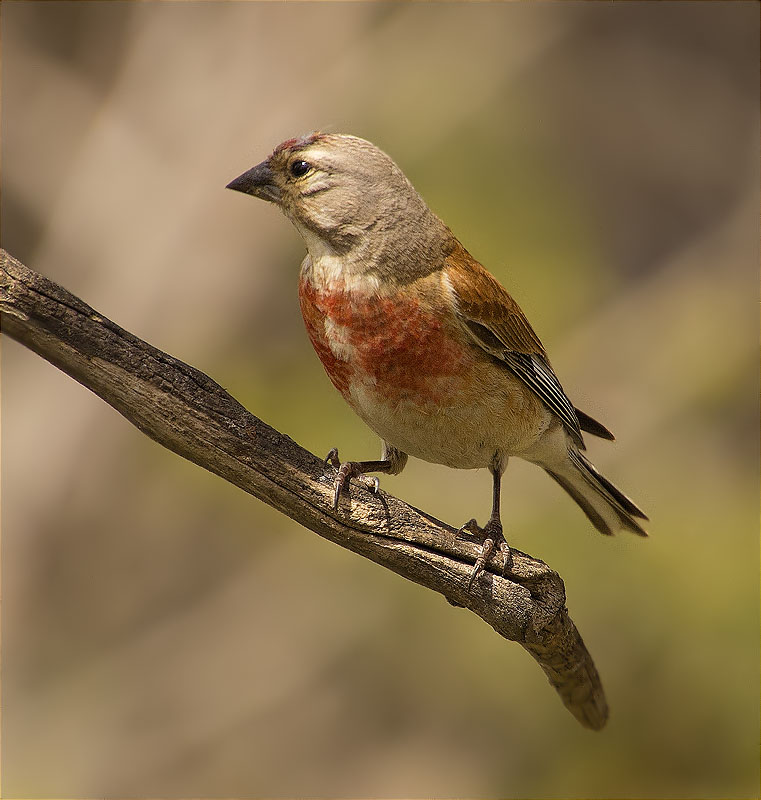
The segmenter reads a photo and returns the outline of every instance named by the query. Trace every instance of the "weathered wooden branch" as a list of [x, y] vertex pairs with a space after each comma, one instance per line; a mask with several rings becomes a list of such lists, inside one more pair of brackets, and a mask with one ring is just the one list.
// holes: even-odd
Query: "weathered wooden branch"
[[458, 538], [456, 530], [382, 491], [376, 495], [356, 485], [335, 512], [331, 506], [334, 468], [256, 418], [207, 375], [160, 351], [111, 322], [58, 285], [31, 270], [0, 249], [0, 311], [3, 332], [28, 347], [101, 397], [153, 440], [259, 498], [326, 539], [374, 561], [474, 612], [505, 638], [519, 643], [536, 659], [572, 714], [585, 726], [599, 731], [607, 721], [608, 709], [596, 667], [566, 609], [563, 579], [543, 562], [513, 549], [513, 566], [508, 578], [487, 570], [468, 592], [466, 583], [479, 551], [478, 545]]

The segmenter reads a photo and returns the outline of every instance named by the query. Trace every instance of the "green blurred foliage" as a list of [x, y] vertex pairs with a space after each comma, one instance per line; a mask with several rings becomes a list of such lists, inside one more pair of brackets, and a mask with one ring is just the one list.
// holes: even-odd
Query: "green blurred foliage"
[[[615, 431], [618, 442], [589, 444], [594, 462], [648, 510], [652, 538], [603, 540], [542, 472], [517, 461], [507, 469], [503, 513], [510, 543], [551, 563], [566, 579], [569, 608], [599, 667], [613, 712], [603, 733], [586, 732], [568, 715], [531, 659], [462, 609], [304, 531], [268, 507], [149, 442], [84, 389], [11, 341], [3, 346], [3, 795], [8, 796], [301, 796], [758, 797], [759, 682], [758, 321], [759, 206], [758, 5], [742, 3], [448, 3], [10, 3], [2, 4], [2, 246], [136, 334], [210, 374], [260, 417], [319, 455], [338, 444], [343, 457], [373, 457], [380, 445], [332, 389], [304, 334], [295, 293], [302, 242], [276, 209], [223, 190], [224, 185], [286, 138], [317, 128], [356, 133], [386, 149], [465, 244], [513, 292], [542, 337], [569, 395]], [[414, 462], [382, 486], [454, 525], [487, 514], [489, 476]]]

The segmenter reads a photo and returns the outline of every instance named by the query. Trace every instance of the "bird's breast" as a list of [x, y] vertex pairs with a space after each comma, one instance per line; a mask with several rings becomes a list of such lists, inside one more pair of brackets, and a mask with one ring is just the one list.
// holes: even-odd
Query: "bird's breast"
[[453, 320], [432, 302], [427, 293], [408, 288], [403, 291], [385, 290], [374, 281], [355, 280], [350, 284], [340, 281], [322, 283], [302, 274], [299, 290], [301, 309], [309, 337], [332, 382], [350, 403], [355, 407], [357, 391], [374, 393], [380, 400], [392, 402], [410, 400], [424, 406], [445, 403], [457, 390], [453, 383], [458, 383], [474, 358], [472, 347], [454, 335]]
[[319, 281], [304, 270], [300, 283], [300, 304], [307, 331], [329, 377], [353, 409], [382, 438], [404, 452], [429, 461], [462, 468], [488, 467], [496, 453], [518, 453], [532, 445], [550, 420], [538, 399], [502, 365], [473, 344], [459, 326], [439, 276], [434, 275], [415, 286], [407, 285], [397, 289], [362, 279]]

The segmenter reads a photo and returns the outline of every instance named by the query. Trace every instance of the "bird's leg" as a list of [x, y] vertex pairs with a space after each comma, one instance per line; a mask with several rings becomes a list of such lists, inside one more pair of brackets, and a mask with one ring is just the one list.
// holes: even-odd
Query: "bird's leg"
[[332, 448], [325, 458], [325, 463], [329, 463], [338, 470], [334, 484], [334, 492], [333, 505], [334, 509], [338, 508], [341, 493], [348, 488], [349, 483], [352, 478], [357, 479], [373, 493], [377, 493], [379, 486], [378, 478], [366, 476], [365, 472], [379, 472], [387, 474], [398, 474], [404, 467], [407, 461], [407, 455], [384, 441], [383, 446], [383, 458], [379, 460], [352, 462], [352, 461], [341, 463], [337, 448]]
[[482, 540], [482, 549], [475, 563], [467, 584], [468, 591], [470, 590], [474, 581], [484, 571], [486, 563], [496, 547], [503, 556], [502, 575], [506, 573], [511, 561], [510, 549], [504, 537], [500, 514], [500, 502], [502, 469], [495, 463], [490, 469], [493, 479], [493, 499], [491, 515], [486, 525], [481, 529], [474, 518], [461, 527], [460, 532], [467, 531]]

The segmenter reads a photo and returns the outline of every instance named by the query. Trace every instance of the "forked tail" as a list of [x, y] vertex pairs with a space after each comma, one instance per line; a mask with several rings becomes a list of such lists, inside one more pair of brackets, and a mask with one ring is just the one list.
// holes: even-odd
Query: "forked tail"
[[625, 529], [641, 536], [648, 536], [636, 519], [648, 520], [647, 516], [634, 503], [606, 478], [577, 450], [569, 450], [569, 459], [565, 461], [562, 470], [552, 470], [545, 467], [547, 473], [563, 487], [582, 509], [595, 527], [604, 535], [612, 535], [616, 530]]

